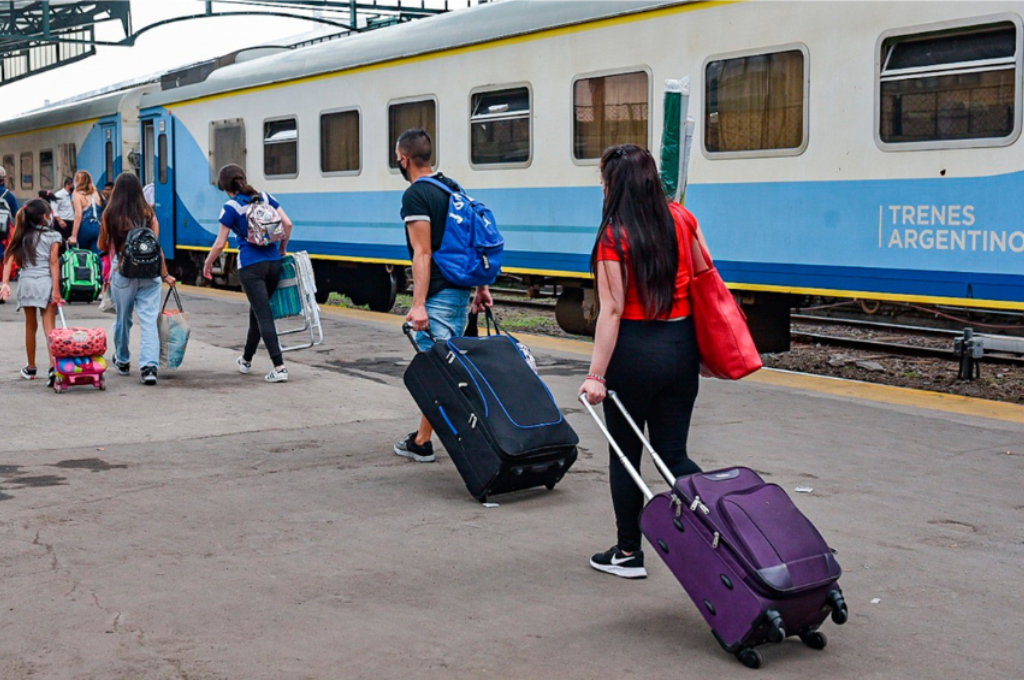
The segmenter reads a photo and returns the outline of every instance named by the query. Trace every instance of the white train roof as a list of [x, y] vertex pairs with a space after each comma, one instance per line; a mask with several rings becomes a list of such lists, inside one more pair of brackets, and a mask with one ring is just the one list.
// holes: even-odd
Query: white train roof
[[145, 94], [142, 101], [143, 108], [168, 104], [315, 75], [334, 72], [536, 32], [674, 5], [688, 4], [694, 0], [505, 0], [352, 36], [225, 67], [214, 72], [203, 82], [176, 89]]
[[0, 123], [0, 137], [35, 130], [105, 117], [117, 113], [121, 102], [127, 93], [122, 91], [102, 95], [82, 101], [71, 102], [24, 114]]

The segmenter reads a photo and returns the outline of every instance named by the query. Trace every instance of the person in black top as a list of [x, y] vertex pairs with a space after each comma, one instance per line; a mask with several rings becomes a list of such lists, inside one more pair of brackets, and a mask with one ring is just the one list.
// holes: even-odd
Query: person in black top
[[[451, 284], [444, 277], [432, 256], [441, 245], [447, 220], [450, 195], [430, 182], [418, 182], [421, 178], [430, 177], [458, 191], [460, 185], [432, 169], [430, 161], [432, 154], [432, 142], [428, 133], [421, 129], [411, 129], [400, 135], [396, 147], [398, 165], [403, 177], [412, 184], [404, 193], [402, 203], [402, 216], [406, 226], [406, 235], [413, 271], [413, 303], [407, 318], [417, 332], [417, 343], [422, 351], [428, 351], [435, 342], [463, 335], [467, 323], [471, 290]], [[395, 444], [394, 453], [422, 462], [433, 462], [435, 458], [431, 441], [432, 429], [426, 418], [421, 418], [420, 428]], [[488, 286], [481, 286], [477, 290], [473, 303], [474, 312], [493, 305]]]

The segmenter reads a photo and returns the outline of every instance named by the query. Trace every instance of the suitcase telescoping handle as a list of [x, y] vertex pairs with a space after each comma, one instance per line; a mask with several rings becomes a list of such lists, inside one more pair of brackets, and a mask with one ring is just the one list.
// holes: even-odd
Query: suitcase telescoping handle
[[[410, 341], [417, 353], [421, 351], [414, 335], [415, 331], [411, 322], [405, 321], [402, 327], [403, 332]], [[430, 337], [433, 340], [437, 341], [428, 327], [425, 331]]]
[[62, 329], [67, 327], [66, 319], [63, 310], [63, 304], [57, 306], [58, 312], [59, 317]]
[[646, 436], [628, 412], [615, 391], [609, 391], [608, 396], [614, 402], [638, 437], [650, 454], [660, 474], [670, 487], [674, 487], [676, 478], [660, 456], [656, 452]]
[[[627, 458], [608, 430], [604, 422], [597, 413], [593, 406], [589, 401], [586, 394], [581, 393], [578, 398], [593, 418], [615, 452], [624, 467], [633, 479], [644, 495], [646, 503], [653, 499], [653, 493], [642, 477]], [[614, 393], [609, 392], [609, 396]]]

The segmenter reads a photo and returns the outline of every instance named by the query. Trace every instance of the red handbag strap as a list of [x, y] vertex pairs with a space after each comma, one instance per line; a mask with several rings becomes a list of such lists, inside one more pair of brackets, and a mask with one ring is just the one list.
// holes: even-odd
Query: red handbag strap
[[[697, 225], [696, 220], [691, 213], [678, 203], [673, 202], [669, 205], [674, 218], [681, 223], [684, 236], [687, 240], [687, 246], [686, 250], [689, 256], [691, 276], [711, 270], [714, 266], [711, 256], [697, 235]], [[699, 248], [707, 268], [697, 273], [693, 255], [694, 243]]]

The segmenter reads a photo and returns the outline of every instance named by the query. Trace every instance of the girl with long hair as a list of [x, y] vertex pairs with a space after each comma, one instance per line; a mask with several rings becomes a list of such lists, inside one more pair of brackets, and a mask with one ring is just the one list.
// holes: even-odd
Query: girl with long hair
[[101, 196], [94, 186], [91, 174], [87, 171], [81, 170], [74, 175], [74, 191], [72, 197], [75, 216], [69, 243], [99, 254], [98, 241], [100, 234], [100, 228]]
[[[273, 196], [265, 192], [260, 192], [248, 184], [244, 170], [239, 165], [229, 164], [220, 169], [217, 186], [229, 196], [221, 212], [219, 234], [205, 262], [204, 277], [212, 280], [212, 267], [227, 245], [229, 234], [235, 234], [239, 251], [239, 280], [250, 304], [248, 333], [243, 352], [236, 362], [239, 371], [245, 375], [251, 371], [253, 358], [261, 338], [270, 356], [274, 368], [263, 378], [268, 382], [284, 382], [288, 380], [288, 371], [285, 365], [269, 300], [278, 287], [282, 266], [281, 258], [286, 252], [293, 225], [284, 210]], [[247, 215], [254, 200], [259, 200], [277, 210], [285, 230], [285, 240], [265, 245], [256, 245], [247, 240]]]
[[[20, 372], [23, 378], [31, 380], [37, 376], [36, 359], [36, 337], [38, 329], [38, 309], [42, 313], [44, 333], [47, 337], [54, 327], [57, 308], [63, 301], [60, 293], [59, 256], [62, 237], [53, 227], [53, 219], [50, 205], [45, 201], [33, 198], [17, 213], [13, 232], [4, 256], [2, 282], [0, 286], [0, 300], [6, 301], [11, 296], [10, 279], [13, 265], [17, 264], [20, 270], [17, 300], [19, 309], [25, 312], [25, 339], [27, 364]], [[54, 375], [52, 355], [49, 364], [48, 386], [53, 386]]]
[[[663, 191], [656, 164], [648, 150], [628, 144], [609, 148], [601, 157], [600, 168], [605, 197], [602, 219], [590, 260], [600, 303], [593, 354], [589, 373], [580, 390], [593, 405], [604, 401], [608, 390], [614, 390], [639, 426], [648, 428], [650, 441], [676, 476], [700, 472], [700, 467], [688, 458], [686, 445], [691, 416], [698, 390], [700, 360], [689, 302], [690, 262], [690, 239], [683, 224], [675, 221]], [[626, 578], [646, 578], [638, 519], [643, 506], [643, 495], [616, 456], [610, 451], [610, 485], [618, 533], [617, 545], [592, 557], [592, 568]], [[643, 444], [615, 406], [604, 408], [608, 430], [635, 468], [639, 470]]]
[[141, 183], [133, 173], [123, 173], [116, 179], [111, 198], [103, 212], [98, 245], [102, 252], [109, 253], [111, 261], [110, 291], [116, 307], [116, 320], [114, 326], [114, 365], [120, 375], [130, 375], [130, 352], [129, 343], [134, 311], [138, 315], [141, 339], [139, 358], [141, 383], [148, 385], [157, 385], [159, 360], [159, 335], [157, 322], [160, 310], [161, 281], [173, 286], [175, 279], [167, 273], [166, 262], [162, 262], [162, 276], [151, 278], [129, 278], [121, 275], [119, 264], [130, 230], [147, 227], [159, 237], [159, 224], [153, 211], [145, 200]]

